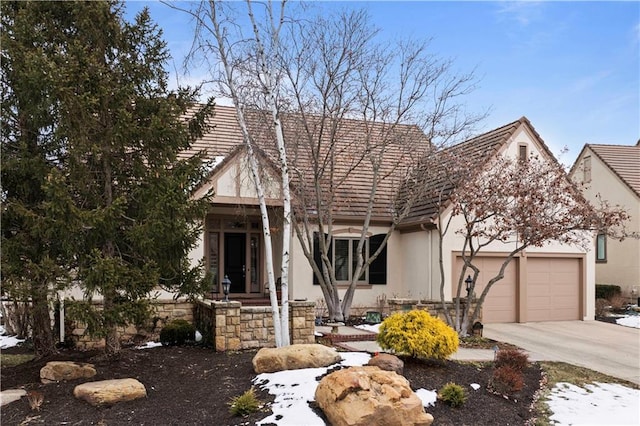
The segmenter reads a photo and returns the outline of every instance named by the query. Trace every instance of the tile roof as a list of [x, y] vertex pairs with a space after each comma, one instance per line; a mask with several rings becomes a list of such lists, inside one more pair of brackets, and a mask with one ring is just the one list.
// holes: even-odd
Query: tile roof
[[[373, 218], [389, 220], [391, 207], [398, 189], [412, 161], [418, 158], [430, 145], [424, 133], [414, 125], [399, 125], [391, 128], [381, 123], [373, 123], [344, 118], [335, 129], [331, 123], [318, 116], [308, 118], [303, 122], [298, 114], [289, 114], [282, 117], [288, 158], [295, 192], [299, 197], [308, 196], [313, 192], [311, 185], [317, 173], [324, 190], [328, 191], [327, 200], [333, 204], [333, 214], [347, 218], [360, 218], [366, 214], [369, 201], [371, 184], [374, 178], [374, 170], [366, 154], [371, 153], [380, 153], [383, 146], [381, 174], [373, 205]], [[242, 133], [237, 121], [234, 107], [216, 106], [214, 116], [209, 120], [210, 130], [181, 155], [188, 156], [204, 150], [207, 158], [230, 155], [242, 142]], [[273, 164], [278, 164], [273, 134], [268, 115], [259, 111], [246, 111], [246, 117], [253, 139]], [[324, 160], [322, 169], [314, 172], [311, 160], [311, 148], [321, 147], [317, 157]], [[332, 162], [328, 150], [329, 145], [334, 147], [337, 161]], [[363, 146], [370, 146], [370, 151], [363, 150]]]
[[616, 145], [588, 144], [584, 147], [589, 149], [638, 196], [640, 197], [640, 141], [634, 146]]
[[428, 223], [435, 219], [438, 212], [438, 205], [446, 201], [455, 187], [457, 180], [465, 178], [462, 176], [449, 178], [447, 171], [451, 169], [446, 163], [450, 161], [456, 161], [462, 158], [469, 164], [473, 164], [481, 166], [497, 153], [500, 149], [514, 134], [521, 125], [527, 125], [534, 134], [539, 137], [527, 119], [523, 117], [520, 119], [445, 149], [441, 151], [438, 159], [428, 159], [430, 163], [425, 163], [418, 170], [428, 177], [421, 183], [432, 190], [424, 194], [420, 202], [416, 203], [401, 224], [406, 227], [417, 224]]

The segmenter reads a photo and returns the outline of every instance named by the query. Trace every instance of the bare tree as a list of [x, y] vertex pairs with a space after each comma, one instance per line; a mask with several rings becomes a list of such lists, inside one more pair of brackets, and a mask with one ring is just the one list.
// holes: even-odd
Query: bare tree
[[[506, 268], [513, 259], [529, 247], [539, 247], [549, 242], [556, 242], [576, 246], [588, 250], [591, 244], [592, 231], [605, 231], [620, 238], [625, 236], [624, 224], [628, 217], [627, 213], [618, 206], [613, 207], [608, 205], [592, 206], [568, 178], [562, 166], [554, 160], [532, 157], [525, 161], [513, 159], [500, 155], [490, 158], [492, 152], [480, 159], [464, 153], [462, 148], [454, 147], [440, 152], [440, 183], [432, 188], [437, 191], [438, 229], [440, 240], [441, 302], [445, 305], [445, 273], [443, 263], [442, 242], [447, 233], [454, 232], [464, 238], [461, 257], [464, 264], [457, 279], [454, 315], [450, 315], [448, 309], [444, 309], [446, 320], [460, 335], [466, 335], [470, 327], [478, 318], [488, 293], [495, 284], [503, 279]], [[477, 259], [491, 244], [502, 243], [506, 250], [504, 258], [497, 274], [489, 279], [477, 300], [475, 308], [469, 303], [461, 304], [463, 284], [467, 275], [473, 276], [469, 294], [474, 293], [480, 270], [476, 264]], [[461, 228], [454, 224], [454, 218], [463, 218]]]
[[[401, 191], [420, 157], [431, 155], [434, 146], [444, 144], [468, 131], [482, 117], [465, 115], [457, 99], [473, 89], [474, 79], [472, 74], [457, 75], [452, 72], [452, 63], [429, 54], [427, 42], [401, 42], [393, 45], [377, 42], [378, 31], [371, 25], [365, 11], [352, 11], [326, 17], [320, 16], [302, 25], [292, 25], [281, 67], [287, 77], [282, 97], [288, 99], [293, 113], [287, 117], [287, 125], [294, 140], [289, 140], [291, 162], [296, 164], [292, 174], [294, 196], [295, 232], [323, 293], [331, 320], [343, 320], [348, 317], [358, 283], [384, 248], [397, 226], [410, 210], [423, 188], [414, 185], [411, 191]], [[344, 221], [356, 223], [356, 246], [349, 249], [355, 262], [348, 266], [350, 273], [345, 275], [344, 264], [338, 265], [332, 255], [335, 225]], [[372, 223], [383, 223], [387, 229], [374, 249], [368, 242]], [[339, 293], [338, 282], [345, 283], [345, 277], [349, 285], [343, 295]]]
[[[252, 0], [247, 0], [245, 12], [251, 29], [251, 35], [244, 36], [240, 27], [236, 26], [234, 14], [238, 8], [212, 0], [200, 2], [196, 7], [187, 10], [171, 4], [174, 8], [190, 14], [196, 21], [196, 30], [194, 46], [190, 55], [192, 60], [201, 52], [209, 62], [212, 80], [216, 85], [216, 92], [232, 99], [248, 157], [252, 179], [258, 199], [261, 213], [268, 286], [274, 323], [276, 347], [290, 345], [289, 329], [288, 278], [289, 272], [291, 221], [292, 223], [289, 169], [277, 98], [279, 80], [273, 67], [280, 48], [280, 32], [284, 22], [285, 0], [275, 7], [272, 2], [264, 3], [259, 18], [255, 15]], [[265, 194], [266, 189], [264, 164], [260, 161], [266, 157], [258, 154], [262, 150], [256, 144], [257, 136], [252, 128], [249, 117], [258, 108], [266, 109], [269, 114], [268, 127], [272, 128], [274, 144], [277, 150], [283, 200], [283, 219], [280, 281], [281, 285], [281, 312], [278, 303], [274, 270], [271, 229]], [[213, 62], [212, 57], [220, 63]]]

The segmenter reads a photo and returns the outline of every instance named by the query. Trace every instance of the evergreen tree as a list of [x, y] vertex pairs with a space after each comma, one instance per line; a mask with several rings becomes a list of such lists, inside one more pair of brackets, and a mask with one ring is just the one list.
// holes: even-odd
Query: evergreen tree
[[[61, 29], [59, 48], [46, 57], [55, 69], [55, 77], [50, 89], [56, 111], [52, 138], [61, 146], [62, 158], [56, 166], [55, 178], [50, 178], [52, 203], [70, 214], [71, 231], [61, 237], [60, 244], [67, 248], [74, 279], [84, 289], [85, 299], [70, 305], [69, 315], [85, 322], [91, 334], [106, 337], [106, 352], [111, 355], [120, 349], [118, 327], [130, 323], [141, 323], [149, 314], [149, 295], [158, 285], [185, 294], [196, 294], [204, 283], [200, 278], [202, 268], [190, 266], [187, 255], [200, 233], [200, 224], [209, 199], [191, 200], [190, 191], [203, 178], [202, 155], [182, 160], [178, 154], [189, 146], [193, 139], [201, 135], [209, 106], [195, 113], [187, 125], [183, 119], [195, 99], [196, 92], [184, 89], [172, 94], [167, 90], [167, 75], [163, 67], [168, 57], [166, 46], [146, 10], [140, 13], [133, 23], [124, 22], [121, 2], [56, 3], [63, 8], [71, 25]], [[56, 23], [45, 19], [34, 25], [46, 27]], [[103, 302], [97, 306], [92, 303], [95, 297]], [[30, 3], [23, 7], [36, 7]]]
[[[73, 225], [68, 216], [69, 196], [55, 187], [63, 149], [55, 135], [58, 111], [54, 93], [56, 70], [51, 59], [61, 47], [61, 37], [70, 24], [64, 8], [52, 3], [34, 3], [2, 2], [1, 60], [2, 108], [0, 115], [2, 136], [1, 152], [2, 158], [1, 178], [2, 182], [2, 293], [11, 297], [15, 311], [28, 308], [27, 323], [13, 331], [26, 337], [30, 327], [36, 355], [45, 356], [55, 352], [55, 343], [49, 314], [51, 295], [63, 286], [69, 271], [68, 239], [63, 237]], [[55, 192], [59, 196], [58, 203], [51, 203], [51, 197]]]

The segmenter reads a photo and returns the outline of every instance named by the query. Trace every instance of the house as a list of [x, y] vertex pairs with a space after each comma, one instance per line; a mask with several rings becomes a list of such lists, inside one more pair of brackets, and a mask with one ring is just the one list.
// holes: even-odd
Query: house
[[[575, 182], [580, 183], [585, 197], [596, 206], [602, 199], [613, 205], [620, 205], [629, 212], [630, 219], [627, 225], [630, 232], [640, 233], [640, 141], [634, 145], [612, 145], [588, 144], [584, 146], [570, 171], [570, 176]], [[621, 287], [623, 297], [629, 298], [635, 303], [640, 295], [640, 239], [628, 238], [622, 241], [607, 237], [604, 233], [597, 235], [595, 247], [595, 266], [596, 284], [613, 284]]]
[[[232, 108], [218, 106], [213, 121], [213, 129], [193, 145], [193, 152], [205, 150], [209, 158], [218, 159], [207, 180], [194, 194], [199, 196], [210, 190], [215, 193], [200, 242], [190, 255], [194, 262], [204, 259], [206, 266], [213, 276], [212, 291], [220, 296], [222, 278], [227, 275], [231, 281], [231, 298], [249, 304], [265, 297], [266, 287], [263, 240], [257, 198], [248, 172], [246, 152], [242, 146], [242, 136]], [[587, 319], [594, 318], [594, 289], [593, 254], [572, 246], [550, 243], [541, 248], [531, 248], [512, 261], [503, 280], [494, 286], [486, 302], [483, 314], [483, 322], [514, 322]], [[372, 307], [381, 298], [403, 297], [425, 300], [440, 300], [438, 233], [434, 226], [434, 201], [426, 198], [418, 202], [389, 238], [386, 249], [360, 280], [352, 306]], [[363, 189], [371, 175], [363, 165], [334, 196], [336, 201], [333, 224], [332, 259], [343, 264], [344, 280], [348, 279], [354, 248], [353, 242], [360, 234], [370, 195]], [[513, 156], [536, 154], [551, 161], [555, 159], [526, 117], [469, 140], [459, 146], [463, 153]], [[397, 146], [387, 154], [388, 176], [372, 204], [373, 213], [368, 235], [367, 251], [377, 244], [378, 236], [385, 234], [391, 225], [389, 206], [392, 201], [391, 184], [404, 175], [403, 159], [431, 148], [427, 138], [413, 126], [401, 126], [393, 131], [412, 136], [413, 145], [407, 153]], [[298, 238], [291, 236], [290, 299], [321, 300], [323, 296]], [[267, 201], [274, 240], [274, 253], [278, 252], [283, 237], [278, 224], [282, 211], [277, 167], [268, 167], [265, 176], [268, 186]], [[445, 295], [449, 301], [455, 292], [451, 278], [460, 267], [461, 238], [452, 233], [444, 240]], [[496, 268], [507, 249], [497, 243], [482, 257], [480, 282]], [[289, 151], [289, 159], [293, 167], [303, 172], [308, 164], [300, 153]], [[346, 133], [343, 139], [358, 138], [358, 124], [356, 120], [348, 126], [356, 131]], [[337, 158], [344, 162], [352, 161], [347, 148]], [[273, 154], [266, 145], [260, 154], [268, 160]], [[349, 166], [337, 163], [336, 169]], [[280, 264], [273, 267], [278, 272]]]

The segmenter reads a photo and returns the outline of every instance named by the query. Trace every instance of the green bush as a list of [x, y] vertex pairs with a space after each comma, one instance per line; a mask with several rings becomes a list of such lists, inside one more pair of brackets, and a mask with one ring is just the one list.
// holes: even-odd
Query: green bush
[[160, 333], [160, 342], [165, 346], [182, 345], [187, 342], [195, 340], [195, 327], [186, 320], [178, 319], [169, 323], [163, 327]]
[[380, 327], [377, 341], [381, 348], [393, 351], [400, 354], [406, 354], [413, 357], [444, 359], [457, 351], [459, 342], [457, 333], [443, 321], [431, 316], [428, 312], [421, 310], [414, 310], [404, 313], [397, 313], [390, 316], [383, 321]]
[[245, 416], [255, 412], [259, 409], [261, 404], [260, 400], [256, 397], [255, 392], [253, 388], [252, 388], [245, 392], [241, 395], [233, 398], [229, 404], [230, 408], [230, 413], [235, 416]]
[[457, 384], [451, 382], [444, 385], [438, 393], [438, 398], [448, 404], [452, 407], [460, 407], [465, 403], [466, 399], [466, 393], [463, 387]]
[[520, 350], [516, 349], [504, 349], [498, 351], [496, 355], [495, 366], [497, 368], [504, 366], [511, 366], [514, 370], [522, 372], [527, 366], [529, 361], [526, 353]]
[[610, 299], [616, 296], [621, 296], [621, 288], [619, 285], [601, 284], [596, 284], [596, 299]]

